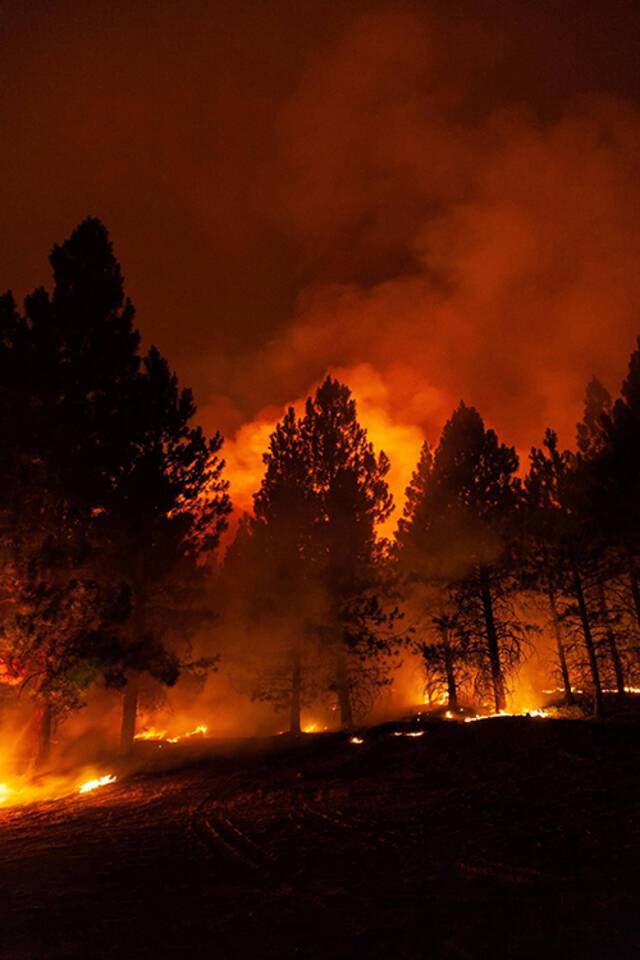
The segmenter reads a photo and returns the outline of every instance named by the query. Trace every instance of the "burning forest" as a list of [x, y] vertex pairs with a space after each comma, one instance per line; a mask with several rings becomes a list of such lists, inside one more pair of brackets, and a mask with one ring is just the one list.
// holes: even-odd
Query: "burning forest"
[[351, 1], [322, 11], [315, 4], [200, 5], [153, 12], [134, 1], [123, 19], [103, 0], [75, 14], [70, 7], [0, 12], [32, 70], [10, 53], [0, 69], [10, 131], [0, 169], [7, 185], [0, 294], [0, 841], [3, 960], [162, 957], [343, 958], [627, 957], [638, 954], [640, 667], [640, 327], [638, 313], [640, 91], [635, 66], [636, 11], [622, 3], [616, 20], [600, 1], [519, 10], [514, 3]]

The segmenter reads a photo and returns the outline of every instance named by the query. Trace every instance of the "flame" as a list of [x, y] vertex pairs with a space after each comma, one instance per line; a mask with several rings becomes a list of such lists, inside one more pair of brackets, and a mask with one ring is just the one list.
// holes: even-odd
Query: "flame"
[[309, 734], [314, 733], [327, 732], [329, 728], [325, 725], [321, 725], [319, 722], [313, 721], [315, 722], [308, 722], [302, 726], [302, 732]]
[[[99, 788], [115, 782], [117, 777], [112, 774], [97, 776], [90, 768], [79, 773], [62, 776], [50, 775], [33, 779], [26, 776], [18, 776], [11, 779], [5, 778], [0, 784], [0, 807], [14, 807], [34, 803], [63, 800], [75, 794], [85, 794]], [[91, 771], [95, 774], [89, 779], [84, 779]]]
[[146, 741], [149, 740], [164, 740], [167, 736], [167, 730], [159, 730], [154, 727], [149, 727], [135, 734], [134, 739]]
[[538, 718], [548, 718], [551, 716], [549, 712], [539, 708], [513, 713], [506, 711], [500, 711], [495, 713], [478, 715], [464, 718], [465, 723], [473, 722], [501, 717], [515, 717]]
[[184, 739], [188, 739], [195, 736], [205, 736], [208, 732], [208, 725], [200, 724], [191, 730], [174, 736], [169, 737], [166, 730], [160, 730], [152, 726], [146, 727], [141, 731], [135, 735], [134, 739], [145, 741], [162, 741], [168, 743], [174, 744]]
[[364, 743], [364, 739], [360, 737], [357, 736], [353, 736], [349, 739], [349, 743], [355, 745], [360, 745]]
[[118, 778], [116, 776], [108, 774], [98, 778], [87, 781], [78, 787], [78, 791], [81, 795], [87, 793], [99, 788], [115, 782]]

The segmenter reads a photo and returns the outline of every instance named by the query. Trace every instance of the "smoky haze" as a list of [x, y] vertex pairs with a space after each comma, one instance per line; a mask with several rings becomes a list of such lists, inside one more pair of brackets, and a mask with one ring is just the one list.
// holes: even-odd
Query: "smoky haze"
[[236, 505], [247, 506], [262, 474], [261, 451], [284, 404], [302, 399], [330, 369], [352, 385], [364, 423], [395, 464], [391, 483], [398, 499], [425, 435], [432, 440], [461, 396], [476, 405], [489, 423], [524, 453], [551, 422], [570, 443], [586, 380], [595, 374], [616, 391], [638, 328], [640, 149], [637, 12], [633, 3], [433, 3], [309, 2], [142, 4], [29, 4], [0, 7], [0, 26], [8, 39], [0, 71], [3, 126], [0, 285], [21, 295], [48, 279], [43, 254], [89, 212], [103, 218], [111, 231], [145, 340], [157, 343], [195, 393], [205, 427], [224, 431]]

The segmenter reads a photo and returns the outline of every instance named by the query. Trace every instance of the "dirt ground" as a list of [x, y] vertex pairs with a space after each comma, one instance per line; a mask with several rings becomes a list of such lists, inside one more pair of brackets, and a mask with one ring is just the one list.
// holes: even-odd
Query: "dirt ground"
[[214, 741], [168, 751], [140, 743], [139, 770], [90, 795], [0, 812], [0, 960], [115, 958], [253, 958], [257, 960], [376, 958], [449, 958], [453, 960], [552, 957], [623, 960], [640, 955], [640, 723], [594, 722], [502, 718], [474, 723], [423, 723], [423, 736], [396, 735], [420, 730], [418, 726], [393, 724], [363, 732], [364, 744], [352, 744], [342, 735], [308, 736], [298, 745], [283, 738], [234, 746]]

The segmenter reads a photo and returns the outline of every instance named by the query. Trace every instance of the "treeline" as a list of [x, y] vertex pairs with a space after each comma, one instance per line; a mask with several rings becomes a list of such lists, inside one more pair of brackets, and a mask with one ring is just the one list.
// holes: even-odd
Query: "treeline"
[[207, 437], [193, 423], [195, 408], [190, 391], [180, 388], [166, 361], [154, 347], [142, 355], [132, 305], [124, 296], [122, 275], [103, 224], [88, 218], [50, 256], [53, 290], [36, 289], [19, 310], [10, 292], [0, 298], [0, 498], [1, 604], [0, 659], [1, 679], [35, 701], [39, 714], [39, 761], [47, 760], [53, 723], [81, 704], [86, 691], [97, 679], [124, 692], [122, 738], [125, 749], [133, 738], [140, 673], [144, 672], [173, 685], [181, 669], [207, 669], [207, 662], [189, 662], [189, 632], [207, 616], [207, 568], [198, 561], [216, 546], [231, 508], [219, 454], [222, 437]]
[[524, 478], [514, 448], [502, 443], [476, 410], [461, 403], [445, 425], [437, 448], [425, 444], [407, 492], [403, 514], [391, 543], [375, 535], [394, 507], [386, 480], [389, 464], [384, 454], [377, 455], [357, 419], [355, 403], [347, 387], [328, 376], [299, 416], [290, 408], [271, 437], [263, 482], [255, 497], [254, 515], [245, 518], [222, 570], [226, 611], [222, 629], [236, 632], [244, 670], [239, 687], [252, 696], [289, 710], [291, 731], [298, 732], [302, 707], [335, 699], [343, 726], [364, 714], [382, 688], [390, 682], [398, 659], [409, 649], [422, 658], [426, 693], [454, 710], [463, 705], [504, 712], [520, 666], [531, 653], [541, 632], [553, 637], [558, 685], [567, 704], [590, 695], [596, 716], [604, 714], [606, 692], [623, 698], [640, 675], [640, 594], [637, 568], [640, 539], [638, 496], [640, 476], [640, 349], [633, 353], [620, 398], [615, 403], [595, 378], [587, 387], [583, 420], [577, 426], [577, 451], [559, 450], [556, 433], [548, 429], [540, 448], [533, 448]]
[[[218, 434], [208, 438], [194, 423], [194, 402], [155, 347], [142, 355], [132, 305], [124, 296], [122, 275], [103, 224], [88, 218], [51, 255], [53, 290], [37, 289], [19, 310], [10, 293], [0, 298], [0, 570], [0, 689], [16, 688], [35, 702], [40, 718], [40, 761], [47, 757], [53, 723], [81, 704], [96, 681], [123, 692], [122, 745], [126, 750], [134, 737], [140, 677], [149, 676], [171, 686], [183, 670], [203, 673], [216, 667], [215, 649], [225, 648], [225, 668], [239, 692], [288, 711], [290, 731], [299, 733], [304, 708], [332, 704], [344, 727], [364, 716], [409, 649], [422, 658], [426, 692], [455, 709], [466, 703], [504, 711], [514, 678], [542, 628], [554, 639], [559, 684], [569, 705], [583, 689], [591, 693], [595, 715], [603, 715], [608, 690], [623, 698], [640, 674], [640, 506], [640, 347], [632, 354], [627, 378], [615, 403], [595, 379], [589, 384], [575, 451], [561, 450], [552, 429], [531, 455], [525, 476], [514, 449], [500, 441], [474, 408], [461, 403], [444, 427], [437, 448], [424, 444], [393, 540], [379, 536], [394, 507], [387, 481], [390, 460], [371, 445], [347, 386], [328, 376], [298, 415], [291, 407], [272, 433], [253, 513], [243, 518], [221, 566], [212, 561], [231, 508]], [[209, 636], [208, 657], [194, 658], [190, 645], [196, 630]]]

